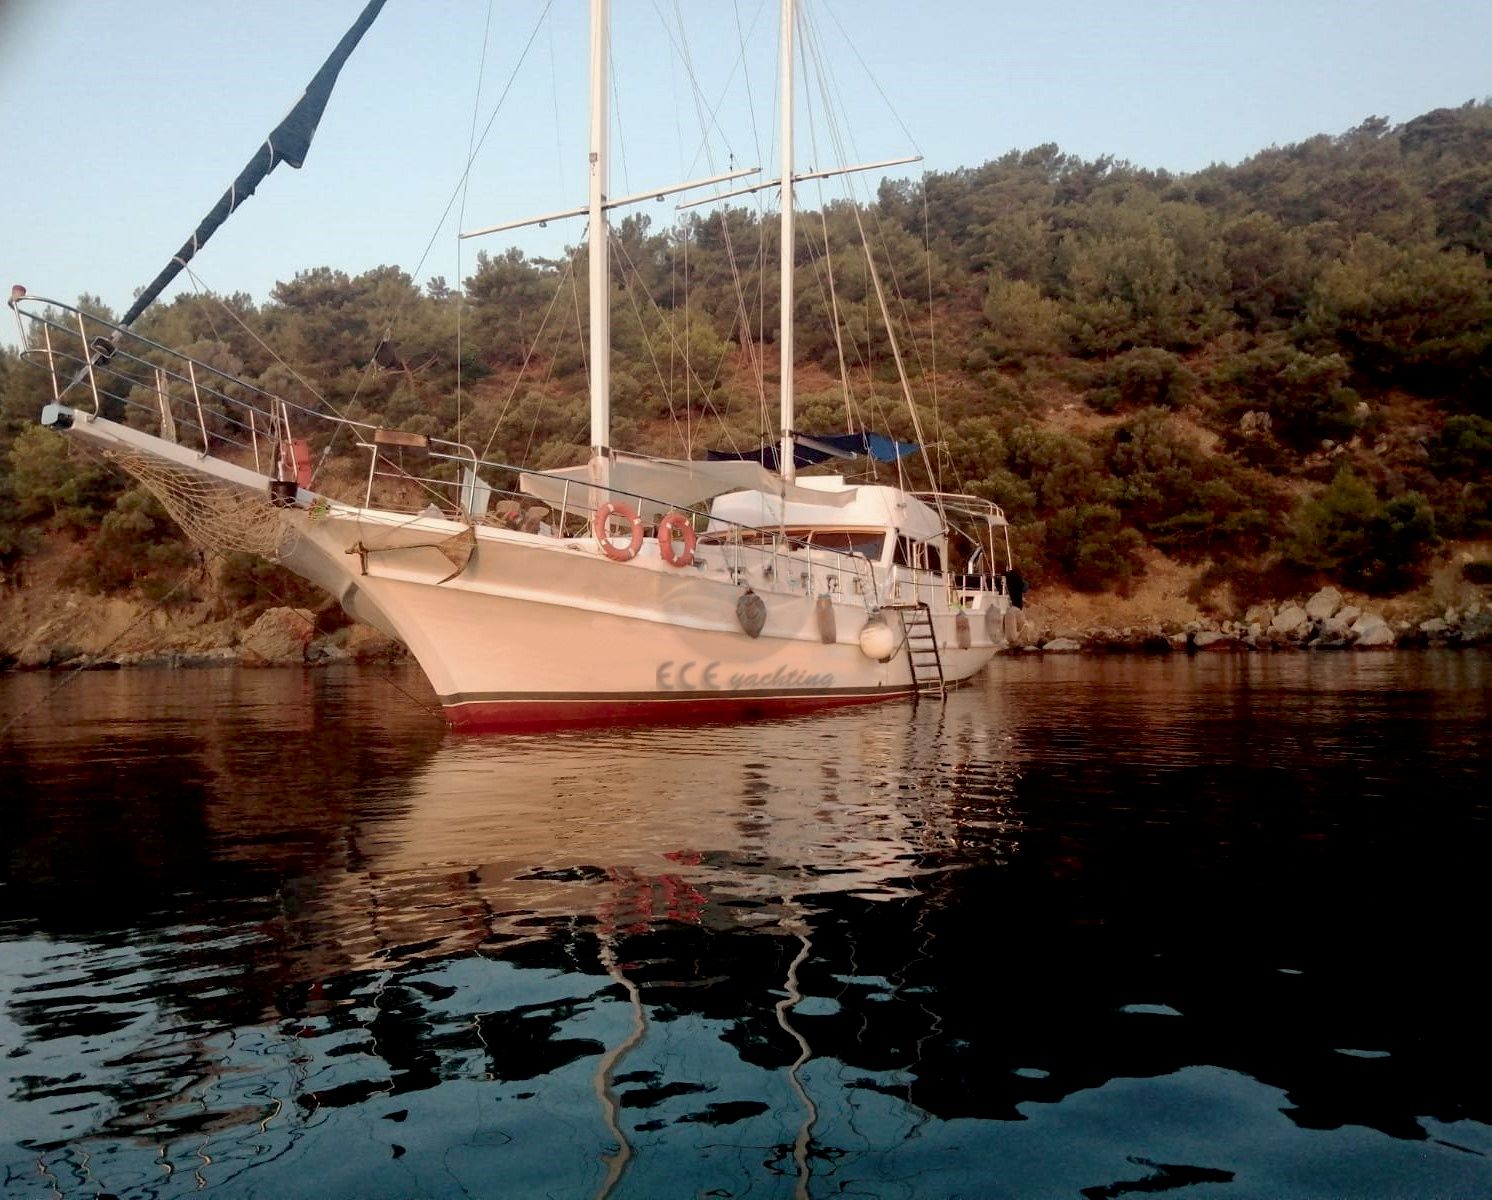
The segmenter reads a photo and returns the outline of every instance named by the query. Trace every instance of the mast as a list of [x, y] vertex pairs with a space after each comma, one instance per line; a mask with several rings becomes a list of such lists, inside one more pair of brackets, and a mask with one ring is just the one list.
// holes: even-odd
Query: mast
[[780, 374], [780, 433], [779, 471], [785, 482], [792, 483], [795, 477], [793, 429], [794, 417], [793, 369], [794, 359], [794, 331], [793, 327], [794, 283], [793, 118], [794, 34], [795, 0], [781, 0], [780, 57], [780, 132], [781, 183], [780, 220], [780, 323], [779, 334]]
[[607, 214], [609, 121], [607, 107], [608, 25], [608, 0], [590, 0], [590, 155], [588, 224], [591, 446], [590, 472], [593, 483], [603, 487], [609, 483], [610, 447], [609, 419], [610, 415], [609, 244]]

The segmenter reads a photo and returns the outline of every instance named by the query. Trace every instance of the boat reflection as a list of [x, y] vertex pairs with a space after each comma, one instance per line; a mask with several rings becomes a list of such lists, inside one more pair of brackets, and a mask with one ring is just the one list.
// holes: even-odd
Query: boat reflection
[[[951, 804], [960, 766], [949, 753], [982, 762], [987, 786], [1001, 731], [966, 720], [964, 737], [953, 736], [944, 713], [929, 705], [888, 722], [839, 721], [833, 717], [697, 732], [685, 738], [668, 731], [449, 741], [410, 782], [407, 802], [352, 821], [347, 831], [347, 864], [305, 884], [314, 895], [298, 918], [308, 929], [295, 939], [313, 950], [303, 968], [312, 978], [359, 968], [418, 944], [427, 955], [545, 937], [556, 922], [582, 921], [602, 935], [639, 935], [670, 922], [716, 931], [746, 928], [769, 932], [797, 920], [818, 896], [839, 892], [869, 900], [904, 899], [918, 895], [918, 880], [967, 834]], [[987, 830], [1007, 819], [998, 790], [985, 790], [978, 803]]]

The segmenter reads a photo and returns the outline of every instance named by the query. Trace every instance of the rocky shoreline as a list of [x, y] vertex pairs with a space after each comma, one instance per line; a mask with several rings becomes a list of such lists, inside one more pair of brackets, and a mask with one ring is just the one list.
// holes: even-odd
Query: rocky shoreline
[[72, 622], [62, 622], [62, 628], [38, 628], [12, 651], [0, 646], [0, 670], [107, 670], [135, 668], [321, 667], [345, 663], [388, 663], [409, 657], [404, 646], [366, 626], [344, 623], [328, 632], [318, 614], [308, 609], [277, 607], [266, 610], [246, 629], [227, 620], [215, 622], [165, 622], [141, 629], [139, 619], [126, 626], [124, 633], [101, 643], [100, 628], [109, 626], [108, 612], [100, 622], [81, 630]]
[[[324, 613], [288, 607], [269, 608], [246, 628], [227, 621], [186, 620], [161, 624], [158, 615], [139, 609], [101, 613], [83, 624], [66, 611], [82, 606], [72, 599], [57, 620], [32, 627], [19, 645], [0, 646], [0, 670], [76, 670], [299, 667], [398, 662], [409, 657], [403, 646], [366, 626], [344, 623], [327, 630]], [[1239, 619], [1137, 620], [1124, 626], [1064, 625], [1044, 616], [1040, 608], [1025, 610], [1025, 627], [1003, 654], [1146, 654], [1358, 650], [1492, 646], [1492, 607], [1477, 599], [1436, 611], [1390, 617], [1347, 601], [1336, 588], [1325, 587], [1307, 599], [1251, 607]], [[111, 624], [125, 632], [106, 637]]]
[[1116, 628], [1107, 627], [1074, 629], [1055, 628], [1031, 613], [1022, 636], [1003, 653], [1133, 653], [1382, 650], [1403, 648], [1492, 646], [1492, 609], [1475, 599], [1461, 608], [1452, 607], [1415, 617], [1394, 619], [1347, 602], [1337, 589], [1326, 586], [1304, 601], [1290, 600], [1278, 605], [1254, 605], [1239, 619], [1195, 619], [1180, 624], [1151, 622]]

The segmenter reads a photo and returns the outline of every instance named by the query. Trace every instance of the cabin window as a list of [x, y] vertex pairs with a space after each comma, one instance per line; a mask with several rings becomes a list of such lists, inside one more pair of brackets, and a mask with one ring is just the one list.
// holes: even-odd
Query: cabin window
[[904, 537], [897, 537], [894, 564], [921, 570], [938, 571], [942, 569], [940, 550], [937, 546], [926, 542], [920, 542]]
[[886, 536], [879, 531], [865, 530], [815, 530], [810, 541], [813, 547], [860, 555], [872, 560], [879, 560]]

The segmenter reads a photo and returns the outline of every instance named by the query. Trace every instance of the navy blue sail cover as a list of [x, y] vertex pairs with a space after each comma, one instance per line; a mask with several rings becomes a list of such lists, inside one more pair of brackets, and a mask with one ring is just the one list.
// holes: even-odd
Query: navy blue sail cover
[[307, 86], [301, 98], [268, 137], [222, 197], [160, 274], [139, 293], [119, 324], [129, 326], [150, 305], [232, 212], [254, 192], [260, 182], [282, 161], [297, 169], [303, 165], [313, 136], [342, 67], [387, 0], [371, 0]]
[[[832, 458], [850, 458], [864, 455], [878, 462], [891, 463], [920, 449], [916, 443], [902, 442], [880, 433], [866, 431], [831, 435], [812, 435], [794, 434], [794, 466], [799, 467], [813, 466]], [[772, 470], [780, 470], [780, 446], [774, 443], [743, 452], [709, 450], [706, 455], [710, 461], [755, 461]]]

